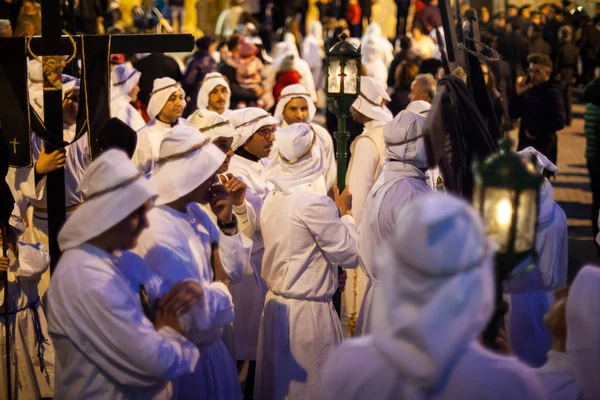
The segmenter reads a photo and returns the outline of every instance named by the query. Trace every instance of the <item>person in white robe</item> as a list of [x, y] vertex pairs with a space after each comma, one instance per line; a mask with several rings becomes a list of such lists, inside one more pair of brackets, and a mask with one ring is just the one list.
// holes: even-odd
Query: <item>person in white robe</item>
[[384, 126], [385, 153], [386, 163], [381, 174], [369, 193], [359, 229], [359, 246], [360, 266], [368, 279], [367, 286], [358, 318], [354, 336], [370, 334], [371, 311], [376, 294], [381, 288], [374, 266], [374, 256], [381, 242], [391, 237], [396, 230], [396, 216], [409, 203], [432, 191], [427, 182], [427, 159], [423, 129], [426, 118], [425, 111], [431, 107], [427, 102], [417, 101], [409, 104], [406, 110], [402, 111], [390, 122]]
[[[540, 192], [536, 244], [537, 257], [535, 270], [528, 271], [532, 260], [527, 260], [516, 268], [509, 279], [505, 281], [504, 292], [509, 294], [510, 300], [508, 319], [508, 333], [513, 353], [522, 361], [533, 367], [541, 367], [546, 361], [546, 356], [551, 346], [551, 335], [543, 320], [553, 300], [553, 291], [567, 285], [568, 257], [568, 231], [566, 214], [554, 200], [552, 184], [545, 177]], [[518, 155], [529, 160], [533, 158], [537, 172], [541, 175], [544, 170], [558, 172], [558, 168], [542, 154], [531, 146], [517, 153]]]
[[140, 90], [139, 85], [139, 81], [141, 77], [141, 73], [133, 67], [131, 63], [128, 62], [114, 67], [111, 72], [111, 100], [110, 107], [111, 117], [119, 118], [137, 132], [145, 126], [146, 124], [139, 111], [133, 107], [131, 103], [136, 101]]
[[197, 107], [201, 110], [207, 110], [216, 112], [226, 118], [227, 118], [230, 111], [230, 106], [231, 92], [229, 84], [225, 77], [221, 74], [217, 72], [207, 73], [201, 85], [197, 99]]
[[317, 135], [307, 124], [294, 124], [277, 130], [278, 156], [267, 167], [267, 176], [275, 188], [266, 198], [261, 215], [265, 248], [262, 275], [269, 288], [261, 321], [257, 365], [255, 400], [316, 399], [326, 357], [333, 348], [342, 342], [341, 326], [332, 303], [333, 296], [338, 288], [338, 268], [356, 268], [358, 263], [356, 230], [351, 213], [351, 204], [348, 187], [341, 195], [336, 194], [336, 203], [310, 186], [322, 172], [323, 164], [320, 150], [316, 147]]
[[592, 400], [600, 398], [600, 381], [597, 376], [600, 369], [600, 320], [598, 316], [600, 312], [600, 272], [597, 266], [586, 266], [580, 270], [571, 286], [567, 303], [566, 317], [567, 321], [567, 338], [566, 349], [575, 374], [576, 382], [582, 393], [583, 400]]
[[325, 128], [313, 122], [314, 117], [316, 113], [316, 107], [306, 89], [300, 84], [286, 86], [282, 91], [273, 116], [278, 120], [281, 127], [285, 127], [294, 123], [307, 123], [314, 129], [317, 134], [318, 141], [317, 145], [322, 150], [322, 158], [324, 163], [323, 176], [325, 183], [324, 193], [328, 194], [333, 187], [337, 177], [337, 167], [332, 136]]
[[[158, 165], [150, 180], [159, 193], [155, 208], [148, 213], [150, 228], [141, 234], [135, 252], [141, 256], [155, 273], [170, 286], [189, 279], [207, 283], [218, 300], [218, 312], [209, 316], [207, 325], [198, 327], [185, 335], [197, 346], [201, 353], [200, 361], [193, 374], [179, 379], [179, 399], [233, 400], [241, 398], [241, 390], [234, 361], [222, 339], [223, 327], [233, 321], [234, 315], [232, 300], [228, 288], [231, 282], [237, 282], [245, 273], [248, 266], [252, 242], [239, 231], [236, 218], [232, 210], [232, 199], [224, 187], [216, 184], [217, 178], [216, 173], [226, 158], [225, 154], [196, 129], [188, 126], [178, 126], [162, 141]], [[217, 218], [218, 230], [199, 204], [208, 204]]]
[[[19, 207], [15, 205], [9, 221], [9, 228], [6, 240], [8, 257], [0, 257], [0, 271], [7, 271], [9, 282], [8, 287], [10, 334], [11, 379], [12, 393], [10, 397], [27, 399], [50, 398], [54, 396], [54, 348], [50, 339], [46, 318], [41, 302], [38, 290], [38, 283], [43, 273], [47, 270], [50, 260], [46, 250], [41, 244], [25, 244], [18, 239], [25, 232], [25, 224], [21, 216]], [[6, 370], [6, 362], [0, 365], [0, 391], [3, 395], [7, 393]], [[0, 316], [0, 335], [4, 337], [5, 329], [4, 312]], [[4, 309], [4, 296], [5, 284], [2, 280], [0, 294], [0, 302]], [[7, 351], [5, 337], [2, 341], [2, 355]], [[0, 246], [5, 240], [0, 231]]]
[[172, 129], [174, 126], [186, 124], [186, 120], [181, 117], [186, 106], [185, 93], [180, 84], [171, 78], [166, 77], [155, 79], [149, 102], [147, 111], [151, 121], [138, 131], [138, 140], [136, 150], [132, 159], [133, 163], [145, 174], [149, 176], [156, 167], [156, 162], [159, 157], [160, 147], [162, 141]]
[[140, 258], [127, 250], [135, 246], [140, 234], [148, 225], [146, 215], [157, 193], [121, 150], [111, 149], [99, 156], [88, 168], [81, 182], [80, 189], [86, 200], [66, 222], [59, 234], [58, 241], [63, 254], [54, 272], [48, 294], [48, 317], [49, 331], [56, 350], [56, 374], [54, 399], [172, 399], [177, 388], [169, 382], [193, 371], [200, 357], [198, 349], [179, 332], [194, 324], [196, 317], [210, 315], [211, 296], [207, 288], [189, 280], [167, 292], [164, 284], [154, 275]]
[[566, 352], [566, 340], [567, 336], [566, 315], [566, 307], [569, 291], [568, 287], [556, 291], [554, 297], [554, 302], [544, 318], [544, 322], [548, 327], [552, 336], [552, 347], [548, 353], [547, 362], [540, 368], [536, 372], [542, 384], [548, 392], [551, 400], [566, 400], [581, 399], [582, 396], [576, 381], [574, 371], [569, 356]]
[[[368, 26], [365, 33], [361, 39], [361, 46], [364, 48], [370, 41], [378, 51], [378, 58], [384, 65], [389, 66], [394, 58], [394, 51], [393, 46], [387, 38], [383, 34], [380, 25], [376, 22], [371, 22]], [[387, 78], [385, 82], [387, 82]]]
[[28, 87], [30, 103], [40, 118], [44, 118], [43, 95], [43, 68], [41, 63], [35, 59], [29, 60], [27, 65], [28, 73]]
[[308, 34], [304, 39], [302, 45], [302, 57], [308, 64], [312, 72], [313, 81], [316, 88], [320, 88], [324, 86], [323, 61], [325, 54], [323, 35], [323, 28], [320, 21], [317, 20], [310, 22]]
[[[390, 100], [382, 83], [371, 77], [362, 77], [359, 97], [355, 101], [352, 106], [351, 111], [353, 118], [357, 123], [364, 125], [363, 132], [352, 143], [350, 147], [351, 154], [346, 177], [346, 184], [351, 187], [353, 215], [358, 226], [360, 226], [361, 220], [368, 194], [380, 175], [381, 169], [385, 160], [385, 146], [383, 134], [383, 126], [394, 119], [385, 102]], [[348, 288], [342, 296], [342, 303], [341, 318], [345, 336], [351, 336], [364, 296], [368, 280], [361, 268], [349, 273], [347, 284]]]
[[391, 238], [383, 243], [376, 254], [376, 267], [382, 283], [381, 298], [373, 312], [371, 335], [345, 341], [329, 358], [320, 386], [320, 399], [371, 400], [433, 399], [440, 400], [471, 399], [548, 399], [547, 395], [534, 371], [513, 357], [507, 357], [490, 352], [479, 343], [478, 337], [486, 326], [494, 310], [494, 253], [478, 214], [467, 202], [451, 196], [435, 192], [423, 196], [402, 209], [396, 217], [396, 230]]
[[307, 61], [301, 58], [297, 47], [294, 35], [290, 33], [286, 33], [282, 42], [277, 43], [274, 47], [273, 52], [273, 69], [278, 73], [284, 59], [289, 56], [293, 56], [293, 69], [297, 71], [300, 75], [300, 83], [310, 94], [311, 99], [316, 103], [318, 100], [315, 83], [313, 79], [311, 68]]
[[363, 43], [361, 49], [362, 56], [361, 61], [361, 65], [366, 69], [366, 76], [373, 77], [383, 84], [383, 85], [387, 90], [388, 68], [382, 59], [381, 50], [381, 43], [375, 37], [369, 37], [366, 42]]

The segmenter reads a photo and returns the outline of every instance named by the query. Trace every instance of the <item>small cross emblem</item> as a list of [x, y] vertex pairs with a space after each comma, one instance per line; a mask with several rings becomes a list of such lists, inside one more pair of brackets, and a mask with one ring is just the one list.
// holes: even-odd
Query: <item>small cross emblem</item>
[[13, 145], [13, 149], [15, 155], [16, 153], [16, 146], [21, 143], [17, 141], [16, 140], [16, 136], [13, 140], [13, 141], [8, 142]]

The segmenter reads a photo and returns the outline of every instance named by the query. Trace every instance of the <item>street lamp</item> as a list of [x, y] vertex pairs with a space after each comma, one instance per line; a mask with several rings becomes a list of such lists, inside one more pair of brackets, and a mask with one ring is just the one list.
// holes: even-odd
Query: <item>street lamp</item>
[[338, 129], [334, 134], [337, 144], [337, 169], [338, 173], [337, 180], [338, 187], [341, 192], [345, 186], [347, 158], [346, 148], [349, 134], [346, 130], [346, 117], [353, 103], [360, 93], [360, 83], [361, 55], [360, 50], [346, 40], [348, 37], [344, 32], [338, 37], [340, 41], [326, 51], [326, 64], [327, 74], [325, 87], [327, 98], [327, 108], [338, 118]]
[[475, 180], [475, 187], [473, 197], [473, 205], [480, 212], [487, 236], [496, 243], [496, 312], [484, 334], [487, 343], [494, 346], [501, 320], [506, 310], [506, 305], [502, 302], [503, 282], [519, 264], [528, 259], [536, 260], [537, 254], [535, 250], [540, 188], [543, 182], [543, 176], [537, 173], [534, 160], [526, 160], [511, 152], [512, 141], [506, 138], [499, 141], [499, 152], [488, 157], [481, 165], [475, 161], [473, 168]]

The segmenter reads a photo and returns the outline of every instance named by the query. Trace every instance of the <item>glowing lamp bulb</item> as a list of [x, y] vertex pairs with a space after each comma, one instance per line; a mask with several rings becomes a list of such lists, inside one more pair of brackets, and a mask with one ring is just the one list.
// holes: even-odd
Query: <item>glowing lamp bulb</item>
[[497, 203], [496, 210], [496, 219], [499, 224], [503, 226], [506, 226], [510, 224], [512, 217], [513, 209], [512, 211], [512, 206], [509, 200], [505, 199]]

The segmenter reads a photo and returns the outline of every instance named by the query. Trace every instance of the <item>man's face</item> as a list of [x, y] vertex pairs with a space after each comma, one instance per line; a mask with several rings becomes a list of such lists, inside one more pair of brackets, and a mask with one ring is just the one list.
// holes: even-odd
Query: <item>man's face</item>
[[268, 125], [262, 127], [254, 133], [248, 141], [243, 145], [244, 149], [251, 153], [253, 155], [259, 158], [264, 158], [268, 157], [273, 147], [273, 144], [275, 140], [275, 133], [277, 126], [275, 125]]
[[409, 99], [412, 101], [422, 100], [430, 103], [432, 99], [430, 98], [429, 94], [425, 91], [424, 91], [420, 82], [416, 81], [411, 86], [411, 91], [409, 95]]
[[25, 1], [22, 7], [25, 14], [25, 15], [29, 16], [33, 16], [36, 15], [37, 11], [37, 9], [34, 3], [30, 1]]
[[33, 36], [33, 35], [35, 32], [35, 28], [33, 24], [29, 22], [23, 24], [23, 32], [24, 36]]
[[218, 85], [209, 93], [208, 110], [216, 112], [219, 114], [225, 113], [226, 102], [229, 91], [226, 87], [222, 85]]
[[515, 8], [509, 8], [508, 11], [508, 16], [512, 18], [513, 17], [517, 16], [518, 12], [519, 11]]
[[551, 72], [551, 68], [541, 64], [530, 63], [529, 66], [528, 73], [532, 84], [535, 86], [542, 84], [546, 82], [550, 79]]
[[483, 65], [482, 63], [481, 67], [484, 78], [485, 84], [487, 85], [489, 81], [489, 69], [487, 65]]
[[522, 15], [524, 18], [529, 20], [531, 17], [531, 11], [530, 9], [526, 9], [522, 11]]
[[153, 201], [148, 201], [141, 207], [135, 211], [118, 224], [113, 227], [110, 231], [113, 231], [110, 236], [115, 238], [117, 242], [115, 243], [117, 250], [128, 250], [135, 247], [141, 234], [149, 225], [147, 217], [147, 213], [153, 206]]
[[542, 21], [542, 16], [540, 14], [536, 14], [531, 18], [531, 22], [536, 25], [541, 25]]
[[416, 40], [420, 40], [422, 36], [422, 33], [420, 29], [415, 27], [415, 28], [412, 29], [412, 34], [414, 39]]
[[191, 201], [204, 205], [209, 203], [210, 198], [210, 190], [214, 185], [218, 183], [218, 178], [215, 172], [209, 179], [208, 179], [190, 193], [189, 196]]
[[79, 104], [79, 89], [76, 89], [66, 94], [62, 104], [63, 108], [63, 119], [64, 123], [70, 126], [76, 123], [77, 119], [78, 110]]
[[372, 120], [371, 119], [367, 117], [355, 108], [353, 106], [350, 108], [350, 112], [352, 116], [353, 120], [359, 124], [364, 125], [368, 122]]
[[490, 18], [490, 13], [487, 11], [485, 11], [481, 13], [481, 22], [485, 24], [489, 22]]
[[137, 101], [140, 90], [139, 84], [136, 84], [128, 94], [129, 96], [133, 102]]
[[158, 116], [161, 121], [172, 124], [177, 122], [177, 121], [182, 115], [186, 104], [185, 101], [183, 92], [180, 90], [178, 90], [171, 94], [171, 95], [161, 111]]
[[305, 123], [308, 119], [308, 113], [309, 108], [307, 100], [301, 97], [297, 98], [294, 98], [288, 103], [286, 105], [283, 112], [283, 117], [285, 121], [288, 125], [295, 123]]
[[232, 148], [233, 138], [219, 137], [212, 142], [226, 155], [226, 158], [221, 166], [217, 171], [217, 174], [222, 174], [227, 172], [230, 162], [230, 161], [234, 154], [234, 152]]

